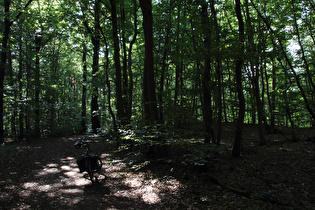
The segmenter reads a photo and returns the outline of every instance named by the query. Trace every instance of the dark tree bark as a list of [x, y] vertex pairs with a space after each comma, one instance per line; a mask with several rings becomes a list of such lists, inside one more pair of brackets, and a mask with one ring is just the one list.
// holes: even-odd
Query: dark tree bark
[[[91, 90], [92, 94], [91, 99], [91, 115], [92, 129], [94, 133], [97, 133], [100, 127], [99, 111], [98, 98], [98, 79], [97, 74], [99, 70], [99, 61], [100, 39], [100, 35], [101, 31], [100, 24], [101, 1], [99, 0], [95, 0], [94, 11], [94, 30], [92, 30], [89, 26], [86, 18], [85, 17], [84, 24], [87, 31], [91, 36], [93, 47], [93, 53], [92, 74], [92, 81]], [[80, 8], [84, 16], [84, 8]]]
[[[175, 83], [174, 100], [175, 107], [176, 106], [181, 103], [178, 103], [178, 96], [182, 94], [180, 90], [181, 90], [181, 81], [180, 83], [182, 76], [182, 62], [180, 48], [180, 24], [181, 6], [181, 2], [180, 0], [177, 10], [177, 16], [176, 35], [176, 39], [175, 58], [174, 62], [176, 67], [175, 68]], [[175, 123], [176, 124], [180, 124], [178, 117], [177, 116]]]
[[21, 36], [22, 31], [22, 27], [20, 23], [19, 25], [20, 29], [19, 46], [19, 70], [18, 74], [19, 88], [19, 99], [20, 103], [19, 108], [19, 132], [18, 139], [21, 140], [23, 139], [25, 135], [24, 132], [24, 120], [25, 112], [23, 98], [23, 84], [22, 80], [23, 72], [23, 52], [22, 54], [23, 49], [22, 34]]
[[232, 155], [234, 157], [238, 157], [240, 156], [241, 148], [242, 137], [243, 127], [245, 112], [245, 100], [243, 92], [242, 79], [242, 69], [244, 60], [243, 55], [244, 57], [244, 24], [242, 15], [241, 6], [240, 0], [235, 0], [235, 9], [238, 21], [239, 29], [239, 49], [238, 56], [236, 62], [235, 68], [236, 86], [237, 91], [238, 95], [239, 105], [239, 113], [236, 128], [234, 140]]
[[145, 41], [145, 57], [144, 66], [143, 87], [144, 119], [149, 123], [154, 123], [158, 122], [158, 114], [156, 97], [155, 88], [154, 71], [153, 50], [153, 23], [152, 8], [152, 4], [151, 0], [140, 0], [140, 4], [143, 16], [143, 25]]
[[1, 60], [0, 63], [0, 143], [1, 145], [4, 141], [4, 126], [3, 122], [4, 118], [4, 109], [3, 105], [4, 99], [4, 84], [5, 68], [7, 57], [9, 35], [10, 33], [10, 29], [11, 25], [7, 14], [9, 14], [10, 6], [10, 0], [4, 0], [5, 13], [4, 28], [4, 32], [2, 42]]
[[210, 75], [211, 69], [211, 54], [210, 56], [211, 46], [210, 42], [211, 36], [211, 28], [210, 30], [211, 25], [210, 24], [207, 4], [204, 0], [201, 6], [201, 20], [203, 27], [205, 52], [205, 61], [204, 70], [202, 76], [202, 82], [203, 104], [203, 116], [204, 126], [205, 136], [204, 143], [210, 143], [212, 137], [212, 141], [215, 142], [215, 137], [214, 132], [212, 126], [212, 121], [213, 121], [212, 117], [211, 96], [211, 86], [210, 88], [211, 80], [211, 73]]
[[263, 102], [260, 97], [259, 78], [260, 78], [259, 71], [259, 61], [257, 55], [261, 52], [257, 52], [258, 50], [255, 45], [254, 40], [254, 34], [251, 23], [251, 18], [248, 5], [248, 0], [245, 1], [246, 9], [246, 16], [247, 16], [246, 20], [248, 31], [247, 29], [248, 33], [249, 51], [250, 55], [254, 55], [252, 59], [250, 61], [250, 68], [252, 72], [252, 76], [251, 81], [252, 79], [253, 90], [255, 98], [257, 108], [258, 116], [258, 125], [259, 129], [260, 145], [265, 145], [266, 143], [264, 132], [263, 123], [263, 115], [264, 117], [263, 108]]
[[[222, 97], [221, 99], [222, 91], [221, 79], [222, 73], [222, 61], [221, 56], [219, 51], [217, 51], [216, 54], [216, 73], [217, 77], [216, 78], [218, 86], [218, 94], [217, 98], [218, 110], [218, 118], [217, 123], [218, 129], [216, 143], [217, 144], [219, 145], [221, 140], [222, 128]], [[215, 7], [215, 1], [213, 0], [211, 0], [210, 3], [211, 12], [213, 17], [214, 26], [215, 32], [215, 36], [216, 44], [219, 45], [220, 45], [220, 31], [217, 19], [217, 15]]]
[[122, 66], [122, 89], [123, 109], [124, 117], [123, 115], [123, 120], [122, 124], [124, 124], [125, 125], [130, 123], [130, 119], [128, 113], [128, 87], [129, 82], [128, 75], [127, 56], [126, 36], [126, 25], [125, 27], [126, 17], [125, 10], [124, 1], [120, 1], [120, 9], [121, 17], [120, 15], [121, 22], [120, 27], [121, 25], [121, 30], [120, 28], [121, 34], [121, 41], [123, 55]]
[[97, 133], [99, 128], [100, 128], [99, 111], [98, 98], [98, 79], [97, 74], [99, 70], [99, 60], [100, 40], [100, 0], [96, 0], [95, 2], [95, 6], [94, 11], [95, 12], [94, 16], [95, 20], [94, 25], [94, 34], [90, 34], [92, 35], [93, 50], [93, 54], [92, 75], [92, 96], [91, 103], [92, 125], [92, 129], [94, 133]]
[[172, 25], [172, 21], [171, 20], [172, 18], [173, 2], [174, 1], [170, 0], [169, 4], [168, 18], [168, 22], [167, 22], [165, 39], [163, 52], [162, 63], [160, 79], [158, 96], [159, 110], [159, 118], [162, 123], [164, 121], [163, 98], [164, 89], [165, 75], [167, 67], [167, 59], [169, 48], [169, 37]]
[[82, 100], [81, 107], [82, 105], [81, 112], [81, 132], [84, 133], [85, 133], [87, 129], [86, 122], [86, 100], [87, 90], [86, 86], [87, 78], [87, 63], [86, 65], [87, 59], [87, 50], [86, 43], [83, 43], [83, 53], [82, 57], [83, 69], [83, 75], [82, 95]]
[[116, 133], [118, 130], [117, 126], [116, 119], [115, 115], [112, 109], [111, 102], [111, 89], [109, 77], [108, 73], [109, 69], [109, 63], [110, 63], [109, 59], [109, 55], [108, 44], [104, 35], [104, 39], [106, 47], [105, 54], [106, 60], [105, 71], [105, 75], [107, 90], [107, 95], [108, 109], [113, 121], [113, 128]]
[[35, 50], [36, 54], [35, 63], [35, 74], [34, 78], [35, 82], [35, 119], [34, 136], [36, 137], [40, 137], [41, 134], [40, 129], [40, 87], [40, 60], [39, 53], [41, 48], [42, 42], [42, 36], [37, 34], [35, 38]]
[[127, 113], [126, 113], [129, 120], [131, 120], [132, 113], [132, 109], [133, 91], [133, 82], [132, 63], [132, 52], [133, 46], [136, 41], [137, 36], [139, 33], [137, 28], [138, 26], [137, 13], [138, 9], [137, 0], [133, 0], [134, 6], [134, 32], [133, 37], [130, 43], [130, 46], [128, 52], [128, 69], [129, 79], [128, 96], [128, 100]]
[[116, 86], [116, 97], [117, 103], [116, 101], [117, 115], [118, 119], [123, 126], [124, 124], [124, 120], [125, 116], [123, 102], [122, 81], [122, 76], [120, 60], [120, 51], [118, 35], [117, 22], [117, 16], [116, 1], [114, 0], [110, 0], [111, 6], [112, 29], [112, 30], [114, 45], [114, 60], [116, 72], [115, 84]]

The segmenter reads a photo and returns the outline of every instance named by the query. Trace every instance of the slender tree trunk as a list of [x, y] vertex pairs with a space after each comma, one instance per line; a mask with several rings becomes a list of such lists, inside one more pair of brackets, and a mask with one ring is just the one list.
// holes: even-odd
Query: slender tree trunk
[[259, 71], [259, 63], [257, 55], [258, 56], [259, 52], [257, 52], [258, 50], [255, 45], [254, 40], [254, 34], [251, 23], [251, 19], [248, 4], [248, 0], [245, 1], [246, 6], [247, 24], [248, 31], [249, 49], [250, 54], [255, 55], [253, 59], [251, 60], [250, 61], [250, 66], [252, 73], [252, 78], [253, 90], [255, 98], [257, 108], [258, 116], [259, 138], [260, 136], [260, 145], [265, 145], [266, 143], [263, 126], [263, 102], [260, 97], [259, 76], [260, 78]]
[[[10, 104], [12, 110], [10, 113], [10, 124], [11, 122], [10, 131], [10, 135], [11, 135], [13, 140], [16, 140], [16, 133], [17, 133], [15, 124], [17, 113], [17, 108], [18, 103], [17, 98], [17, 92], [14, 88], [13, 93], [13, 98]], [[7, 60], [7, 65], [9, 80], [9, 86], [13, 87], [15, 84], [13, 73], [12, 60], [12, 56], [10, 48], [8, 46], [9, 50]]]
[[[27, 81], [26, 88], [26, 98], [31, 98], [32, 92], [31, 76], [32, 68], [33, 51], [32, 51], [30, 46], [26, 44], [26, 49], [28, 50], [26, 56], [26, 83]], [[26, 100], [26, 104], [25, 108], [26, 112], [25, 119], [25, 135], [26, 141], [27, 141], [31, 140], [29, 139], [31, 135], [32, 132], [30, 118], [31, 120], [31, 108], [30, 101], [28, 100]]]
[[[218, 116], [217, 125], [218, 127], [216, 144], [218, 144], [219, 145], [221, 140], [222, 126], [222, 87], [221, 83], [222, 69], [222, 61], [221, 57], [220, 52], [217, 52], [216, 55], [216, 73], [217, 77], [216, 78], [218, 86], [218, 94], [217, 98], [218, 110]], [[211, 12], [213, 17], [214, 23], [215, 34], [216, 34], [215, 38], [217, 46], [218, 45], [220, 45], [220, 31], [217, 18], [217, 13], [215, 7], [215, 1], [213, 0], [211, 0], [210, 3]]]
[[239, 48], [240, 50], [238, 54], [238, 58], [237, 58], [235, 67], [236, 87], [238, 95], [239, 105], [239, 113], [238, 120], [236, 126], [232, 155], [234, 157], [238, 157], [240, 156], [241, 148], [242, 137], [243, 127], [245, 112], [245, 100], [243, 92], [242, 79], [242, 69], [244, 60], [243, 55], [244, 57], [244, 24], [242, 15], [241, 6], [240, 0], [235, 0], [235, 9], [238, 21], [239, 31]]
[[8, 49], [8, 43], [10, 31], [11, 24], [8, 18], [9, 18], [10, 6], [10, 0], [4, 0], [5, 13], [4, 28], [4, 32], [2, 40], [2, 47], [0, 65], [0, 143], [1, 145], [4, 141], [4, 105], [3, 107], [4, 99], [4, 80], [6, 64]]
[[[288, 86], [284, 89], [283, 94], [285, 102], [285, 110], [286, 116], [290, 123], [292, 138], [294, 140], [296, 140], [295, 128], [295, 124], [293, 119], [292, 118], [291, 110], [290, 108], [290, 104], [287, 96], [288, 90], [290, 87]], [[285, 77], [288, 84], [291, 84], [291, 82], [288, 76], [287, 70], [284, 70], [285, 74]], [[284, 65], [280, 62], [283, 67], [283, 69], [285, 69]]]
[[116, 89], [116, 100], [117, 100], [116, 104], [118, 120], [120, 121], [120, 123], [124, 125], [124, 117], [125, 117], [123, 105], [122, 88], [122, 76], [120, 60], [120, 52], [118, 35], [117, 24], [117, 16], [116, 1], [114, 0], [110, 0], [111, 6], [112, 29], [114, 45], [114, 60], [116, 72], [116, 77], [115, 81]]
[[25, 111], [24, 107], [25, 105], [23, 101], [23, 84], [22, 80], [23, 72], [23, 50], [22, 33], [22, 27], [20, 23], [19, 26], [20, 31], [19, 44], [19, 70], [18, 74], [19, 90], [19, 104], [20, 102], [19, 109], [19, 132], [18, 139], [21, 140], [23, 139], [25, 135], [24, 132], [24, 119]]
[[132, 52], [133, 46], [136, 41], [137, 36], [139, 32], [138, 31], [137, 26], [138, 28], [137, 13], [138, 9], [137, 0], [133, 0], [134, 6], [134, 32], [132, 40], [131, 40], [128, 52], [128, 70], [129, 78], [128, 97], [128, 106], [127, 113], [128, 119], [131, 120], [132, 114], [132, 110], [133, 92], [133, 82], [132, 63]]
[[83, 69], [83, 76], [82, 81], [83, 79], [82, 92], [82, 100], [81, 107], [82, 105], [81, 112], [81, 132], [84, 133], [85, 133], [87, 129], [86, 122], [86, 103], [87, 87], [86, 89], [87, 83], [86, 85], [87, 79], [87, 48], [86, 43], [83, 43], [83, 53], [82, 57]]
[[158, 114], [156, 97], [155, 88], [154, 71], [153, 50], [153, 23], [152, 8], [152, 4], [151, 0], [140, 0], [140, 4], [143, 16], [143, 24], [145, 43], [145, 57], [144, 66], [143, 87], [144, 109], [144, 117], [146, 121], [150, 123], [154, 123], [158, 122]]
[[40, 35], [36, 35], [35, 40], [35, 49], [36, 53], [35, 64], [35, 77], [34, 75], [35, 83], [35, 125], [34, 132], [35, 137], [40, 137], [41, 134], [40, 129], [40, 60], [39, 53], [41, 48], [42, 42], [42, 38]]
[[98, 82], [98, 78], [97, 74], [99, 70], [99, 60], [100, 40], [100, 8], [101, 4], [100, 0], [96, 0], [95, 2], [95, 6], [94, 10], [95, 14], [94, 13], [95, 18], [94, 27], [94, 34], [92, 34], [93, 52], [92, 76], [92, 97], [91, 101], [92, 129], [94, 133], [97, 133], [99, 128], [100, 128], [99, 109], [98, 100]]
[[158, 96], [159, 110], [159, 118], [162, 123], [164, 120], [163, 99], [164, 85], [165, 75], [167, 67], [166, 61], [167, 63], [167, 58], [169, 47], [169, 36], [171, 28], [171, 26], [172, 20], [171, 22], [172, 14], [172, 10], [173, 2], [174, 1], [170, 0], [169, 4], [168, 19], [166, 28], [166, 32], [164, 45], [162, 61], [161, 74], [160, 79]]
[[276, 129], [275, 128], [275, 113], [276, 105], [275, 107], [276, 101], [276, 86], [277, 82], [276, 77], [275, 67], [273, 67], [272, 72], [272, 87], [271, 104], [271, 124], [270, 122], [272, 130]]
[[105, 54], [106, 60], [105, 71], [105, 75], [107, 90], [107, 95], [108, 109], [110, 114], [112, 118], [113, 126], [114, 131], [117, 132], [118, 128], [117, 127], [116, 118], [114, 113], [112, 109], [111, 102], [111, 87], [109, 77], [108, 70], [109, 72], [109, 62], [110, 64], [109, 58], [109, 54], [108, 45], [106, 40], [104, 36], [104, 39], [106, 47]]
[[130, 123], [130, 119], [128, 113], [128, 83], [129, 83], [128, 79], [127, 55], [126, 36], [126, 31], [125, 24], [126, 20], [125, 15], [124, 1], [120, 1], [121, 22], [121, 29], [120, 29], [122, 33], [121, 32], [122, 42], [123, 55], [122, 76], [122, 90], [123, 98], [122, 96], [123, 102], [124, 117], [123, 124], [125, 125]]
[[[182, 77], [181, 70], [181, 54], [179, 46], [180, 46], [180, 24], [181, 5], [181, 1], [179, 1], [179, 4], [177, 10], [177, 16], [176, 35], [176, 39], [175, 56], [175, 60], [174, 62], [176, 67], [175, 68], [175, 86], [174, 99], [174, 103], [175, 107], [179, 104], [178, 101], [178, 97], [180, 93], [180, 78]], [[178, 118], [177, 116], [175, 124], [178, 124]]]
[[210, 41], [211, 37], [211, 31], [210, 27], [211, 27], [209, 19], [207, 3], [203, 1], [201, 9], [201, 19], [203, 27], [204, 39], [205, 52], [207, 52], [205, 56], [205, 62], [204, 71], [202, 77], [202, 81], [203, 103], [203, 119], [204, 123], [205, 135], [204, 143], [210, 143], [212, 137], [212, 141], [215, 142], [215, 137], [214, 132], [212, 126], [212, 117], [211, 96], [210, 88], [211, 80], [211, 59], [210, 55], [211, 47]]

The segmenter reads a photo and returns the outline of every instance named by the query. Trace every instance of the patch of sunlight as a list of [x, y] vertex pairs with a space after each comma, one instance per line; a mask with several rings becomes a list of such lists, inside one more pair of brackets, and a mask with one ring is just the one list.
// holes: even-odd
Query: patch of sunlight
[[50, 168], [54, 168], [58, 167], [58, 164], [52, 163], [48, 163], [50, 164], [45, 165]]
[[132, 178], [134, 179], [127, 179], [122, 182], [129, 187], [133, 188], [138, 187], [140, 187], [142, 184], [142, 180], [141, 180], [137, 178]]
[[60, 192], [66, 194], [83, 194], [83, 190], [82, 189], [74, 188], [72, 189], [61, 189]]
[[113, 156], [111, 154], [105, 153], [103, 155], [102, 153], [100, 157], [103, 159], [107, 158], [108, 157]]
[[157, 178], [151, 179], [147, 179], [145, 173], [124, 173], [125, 178], [122, 183], [131, 189], [116, 192], [114, 196], [121, 196], [131, 198], [141, 198], [144, 203], [150, 204], [154, 204], [161, 203], [163, 198], [162, 199], [162, 195], [167, 191], [173, 193], [178, 191], [182, 187], [181, 183], [177, 180], [171, 177], [167, 177], [166, 179], [161, 180]]
[[111, 161], [105, 162], [103, 164], [103, 168], [104, 168], [106, 172], [111, 173], [113, 173], [118, 172], [127, 167], [127, 165], [123, 162], [121, 161], [123, 160], [115, 160]]
[[60, 168], [65, 171], [70, 171], [74, 169], [70, 166], [68, 165], [62, 165]]
[[116, 179], [123, 178], [124, 174], [123, 172], [114, 172], [110, 173], [107, 175], [109, 178]]
[[90, 185], [91, 183], [91, 181], [87, 179], [82, 177], [83, 178], [76, 178], [74, 181], [74, 185], [77, 186], [81, 186]]
[[78, 171], [69, 171], [64, 173], [67, 177], [75, 179], [77, 177], [78, 173]]
[[63, 186], [62, 182], [58, 182], [53, 184], [52, 183], [52, 188], [57, 188], [55, 189], [59, 188], [63, 187]]
[[57, 168], [44, 168], [44, 169], [38, 172], [37, 176], [44, 176], [50, 174], [55, 174], [60, 172], [61, 171]]
[[158, 194], [153, 192], [148, 192], [150, 193], [145, 193], [142, 195], [142, 199], [145, 203], [152, 204], [160, 203], [161, 201], [161, 200]]
[[73, 161], [76, 159], [73, 157], [69, 157], [71, 156], [64, 158], [60, 159], [62, 163], [66, 163], [64, 162], [68, 163], [69, 161]]
[[136, 199], [141, 198], [142, 201], [148, 204], [154, 204], [161, 203], [166, 192], [175, 193], [179, 191], [183, 186], [179, 181], [172, 177], [163, 177], [162, 179], [156, 178], [148, 177], [147, 173], [122, 172], [121, 170], [127, 165], [120, 160], [109, 161], [109, 163], [105, 164], [105, 170], [107, 173], [109, 178], [118, 179], [122, 179], [121, 183], [129, 188], [124, 190], [119, 190], [113, 193], [114, 196], [119, 197], [125, 197], [131, 199]]
[[28, 182], [23, 184], [23, 188], [28, 189], [36, 189], [37, 188], [39, 184], [36, 182]]

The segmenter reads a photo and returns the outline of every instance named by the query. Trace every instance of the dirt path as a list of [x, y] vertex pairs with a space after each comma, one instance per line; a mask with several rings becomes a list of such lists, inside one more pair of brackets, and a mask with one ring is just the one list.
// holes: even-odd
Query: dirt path
[[[132, 163], [126, 161], [133, 159], [124, 158], [129, 154], [114, 154], [114, 145], [106, 140], [93, 139], [90, 145], [93, 152], [100, 154], [104, 164], [101, 172], [98, 176], [99, 183], [93, 184], [80, 173], [76, 164], [76, 158], [84, 152], [74, 147], [74, 143], [80, 136], [74, 137], [52, 138], [35, 140], [28, 144], [6, 145], [0, 154], [0, 209], [120, 209], [249, 209], [315, 209], [314, 185], [315, 169], [315, 147], [313, 142], [307, 142], [271, 144], [263, 147], [247, 148], [246, 154], [242, 159], [231, 160], [228, 154], [217, 159], [211, 160], [206, 167], [190, 166], [185, 167], [176, 162], [176, 157], [172, 156], [173, 160], [157, 163], [138, 171], [131, 168]], [[179, 147], [173, 150], [179, 151]]]
[[[91, 143], [91, 150], [100, 153], [104, 163], [102, 171], [98, 176], [99, 183], [93, 184], [80, 173], [76, 164], [76, 157], [80, 156], [83, 152], [82, 150], [76, 150], [73, 144], [79, 138], [72, 137], [68, 138], [41, 139], [33, 142], [29, 145], [22, 145], [12, 152], [8, 153], [6, 160], [1, 159], [0, 186], [0, 209], [136, 209], [163, 208], [164, 205], [171, 205], [165, 200], [171, 200], [173, 196], [176, 199], [176, 193], [180, 188], [180, 183], [174, 179], [158, 179], [153, 177], [148, 173], [133, 173], [121, 160], [112, 158], [110, 145], [102, 142]], [[161, 203], [162, 197], [166, 197], [167, 193], [167, 199], [163, 199], [163, 206]]]

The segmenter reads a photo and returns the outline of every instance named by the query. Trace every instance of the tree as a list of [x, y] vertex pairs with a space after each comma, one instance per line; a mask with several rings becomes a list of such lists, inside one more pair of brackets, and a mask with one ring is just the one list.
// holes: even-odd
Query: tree
[[243, 92], [242, 79], [242, 70], [244, 59], [244, 42], [245, 38], [244, 29], [244, 24], [242, 15], [241, 6], [240, 0], [235, 0], [235, 9], [237, 17], [239, 29], [239, 41], [238, 45], [239, 49], [236, 61], [235, 67], [236, 87], [238, 96], [239, 106], [239, 114], [236, 126], [232, 155], [234, 157], [239, 157], [240, 155], [241, 150], [241, 146], [243, 127], [245, 111], [245, 100]]
[[260, 144], [262, 145], [266, 144], [265, 135], [264, 137], [263, 120], [263, 105], [264, 105], [261, 99], [259, 89], [260, 91], [259, 84], [259, 77], [260, 79], [259, 70], [259, 66], [263, 65], [259, 65], [259, 61], [258, 54], [260, 53], [258, 48], [257, 50], [254, 41], [254, 32], [252, 26], [251, 20], [251, 16], [249, 10], [248, 0], [245, 1], [246, 11], [246, 23], [247, 27], [249, 44], [248, 48], [249, 56], [253, 59], [249, 60], [250, 64], [251, 74], [251, 78], [253, 89], [254, 94], [256, 102], [257, 109], [258, 115], [258, 122], [259, 130]]
[[0, 63], [0, 143], [1, 145], [4, 141], [4, 127], [3, 120], [4, 116], [3, 115], [4, 109], [3, 105], [4, 101], [4, 77], [6, 65], [8, 47], [8, 43], [10, 31], [11, 24], [9, 20], [10, 5], [10, 1], [9, 0], [5, 0], [4, 2], [5, 10], [5, 14], [6, 14], [4, 22], [4, 32], [2, 42], [1, 60]]
[[111, 6], [112, 29], [112, 30], [114, 45], [114, 60], [116, 72], [115, 84], [116, 88], [116, 99], [117, 115], [119, 120], [122, 125], [126, 124], [124, 120], [125, 116], [123, 99], [122, 84], [122, 74], [120, 60], [120, 51], [118, 35], [117, 22], [117, 16], [116, 1], [114, 0], [110, 0]]
[[204, 34], [205, 58], [204, 70], [202, 76], [202, 82], [203, 104], [203, 115], [205, 130], [205, 137], [204, 142], [206, 143], [210, 143], [211, 137], [214, 143], [215, 142], [215, 138], [214, 133], [212, 126], [212, 121], [213, 121], [212, 117], [211, 98], [211, 94], [210, 90], [211, 86], [211, 79], [210, 75], [211, 69], [211, 39], [211, 32], [210, 27], [211, 27], [209, 19], [208, 8], [208, 4], [204, 1], [203, 0], [201, 7], [202, 11], [201, 12], [201, 19], [203, 27]]
[[82, 91], [82, 100], [81, 121], [81, 132], [84, 133], [85, 133], [87, 129], [86, 122], [86, 112], [87, 106], [86, 108], [87, 92], [87, 56], [87, 47], [85, 42], [83, 40], [83, 50], [82, 54], [83, 72], [83, 76], [82, 80], [83, 84]]
[[[93, 54], [92, 75], [92, 90], [91, 109], [92, 129], [94, 133], [97, 133], [99, 128], [100, 128], [99, 109], [98, 98], [98, 83], [99, 79], [98, 78], [99, 66], [99, 62], [100, 40], [101, 32], [100, 23], [101, 1], [99, 0], [95, 0], [94, 5], [94, 15], [93, 13], [94, 18], [93, 29], [89, 26], [86, 15], [84, 15], [84, 24], [88, 33], [90, 34], [93, 46]], [[84, 11], [81, 4], [82, 12]], [[83, 5], [86, 7], [87, 9], [87, 5]]]
[[[4, 100], [4, 82], [6, 65], [7, 57], [9, 51], [8, 42], [10, 37], [10, 33], [11, 27], [14, 22], [19, 19], [23, 12], [22, 11], [18, 13], [18, 14], [13, 21], [10, 21], [10, 0], [4, 0], [4, 12], [5, 16], [4, 21], [4, 29], [2, 41], [2, 47], [0, 63], [0, 143], [1, 145], [4, 141], [4, 120], [3, 122], [4, 115], [4, 106], [3, 108]], [[30, 5], [33, 0], [29, 0], [27, 4], [24, 6], [24, 10], [25, 9]]]
[[143, 25], [145, 44], [145, 55], [143, 75], [143, 93], [144, 115], [144, 119], [149, 123], [154, 123], [158, 122], [158, 114], [156, 97], [155, 88], [154, 69], [153, 52], [153, 23], [152, 8], [152, 4], [151, 0], [140, 0], [140, 4], [143, 16]]

